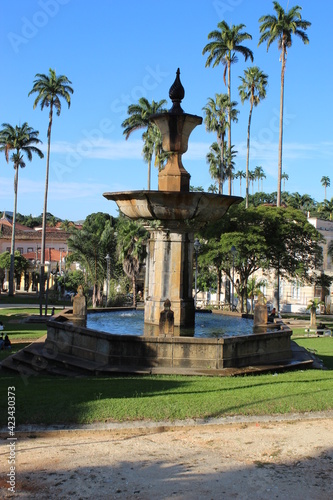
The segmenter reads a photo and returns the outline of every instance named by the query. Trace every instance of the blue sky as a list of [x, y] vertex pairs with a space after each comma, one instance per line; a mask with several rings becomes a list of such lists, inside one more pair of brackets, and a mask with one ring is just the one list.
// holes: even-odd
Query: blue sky
[[[2, 73], [0, 84], [0, 123], [21, 124], [26, 121], [39, 132], [46, 153], [48, 110], [33, 109], [34, 96], [28, 97], [36, 73], [48, 73], [49, 67], [71, 79], [74, 92], [70, 110], [64, 105], [60, 116], [53, 119], [48, 211], [64, 219], [79, 220], [94, 212], [101, 211], [117, 215], [116, 205], [102, 196], [102, 192], [145, 189], [147, 182], [147, 167], [142, 158], [141, 132], [137, 132], [125, 141], [121, 124], [126, 117], [127, 106], [144, 95], [149, 101], [166, 99], [171, 108], [168, 92], [179, 66], [185, 95], [182, 105], [185, 112], [201, 115], [208, 98], [227, 90], [223, 82], [223, 67], [205, 68], [206, 57], [201, 52], [208, 41], [207, 36], [223, 18], [230, 24], [244, 24], [253, 39], [246, 44], [254, 53], [254, 62], [244, 62], [242, 55], [232, 69], [232, 99], [239, 102], [239, 122], [232, 127], [232, 140], [238, 152], [235, 170], [246, 170], [246, 140], [249, 103], [242, 105], [238, 95], [239, 77], [249, 65], [255, 64], [268, 75], [267, 98], [254, 110], [252, 120], [250, 170], [260, 165], [265, 171], [264, 190], [270, 192], [277, 190], [278, 128], [281, 63], [277, 44], [271, 46], [268, 53], [264, 45], [258, 47], [260, 15], [273, 14], [273, 3], [269, 0], [126, 0], [2, 0], [0, 24]], [[332, 185], [327, 191], [327, 199], [333, 196], [333, 179], [331, 175], [333, 156], [332, 117], [332, 60], [329, 55], [333, 18], [332, 2], [305, 0], [290, 2], [280, 0], [281, 5], [285, 8], [298, 4], [302, 6], [302, 17], [313, 24], [308, 30], [309, 46], [295, 38], [288, 55], [285, 82], [285, 113], [283, 171], [289, 175], [285, 190], [311, 195], [317, 202], [324, 199], [321, 176], [330, 176]], [[39, 215], [43, 209], [45, 173], [45, 161], [35, 157], [19, 174], [18, 211], [23, 214]], [[183, 157], [184, 165], [191, 175], [191, 185], [207, 188], [212, 183], [205, 157], [215, 137], [201, 125], [191, 134], [188, 151]], [[13, 211], [13, 167], [0, 156], [0, 210]], [[152, 171], [152, 189], [157, 189], [157, 170]], [[234, 195], [240, 195], [239, 182], [235, 180]]]

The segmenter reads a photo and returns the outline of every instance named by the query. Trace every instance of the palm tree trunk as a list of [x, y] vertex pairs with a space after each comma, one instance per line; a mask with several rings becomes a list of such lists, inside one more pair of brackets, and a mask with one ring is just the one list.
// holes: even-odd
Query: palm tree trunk
[[220, 304], [221, 290], [222, 276], [222, 272], [219, 268], [218, 270], [217, 277], [217, 302], [218, 308]]
[[[42, 315], [43, 303], [44, 294], [45, 288], [45, 264], [46, 230], [47, 204], [49, 175], [50, 146], [51, 140], [51, 133], [53, 113], [53, 105], [51, 102], [50, 107], [49, 117], [48, 134], [47, 132], [48, 142], [47, 156], [46, 169], [45, 188], [44, 197], [44, 205], [43, 212], [42, 231], [41, 265], [40, 280], [40, 315]], [[47, 309], [45, 312], [47, 313]]]
[[251, 99], [251, 104], [250, 108], [248, 124], [247, 139], [247, 149], [246, 170], [246, 208], [248, 208], [249, 204], [249, 162], [250, 142], [250, 133], [251, 119], [252, 117], [253, 103]]
[[18, 180], [18, 173], [19, 165], [16, 166], [14, 166], [15, 170], [14, 181], [14, 204], [13, 219], [12, 228], [11, 249], [10, 262], [9, 285], [9, 296], [14, 296], [14, 269], [15, 247], [15, 229], [16, 225], [17, 203]]
[[151, 184], [151, 158], [148, 162], [148, 185], [147, 189], [150, 190]]
[[[230, 160], [229, 158], [230, 163], [229, 168], [231, 165], [231, 64], [229, 60], [228, 63], [228, 95], [229, 99], [228, 120], [228, 146], [230, 153]], [[231, 192], [232, 174], [231, 169], [229, 169], [229, 177], [228, 192], [229, 196], [231, 196]]]
[[279, 147], [278, 170], [278, 175], [277, 198], [277, 206], [280, 207], [281, 205], [281, 188], [282, 166], [282, 153], [283, 131], [283, 119], [284, 97], [284, 85], [285, 63], [285, 47], [282, 41], [282, 58], [281, 79], [280, 102], [280, 110], [279, 133]]
[[133, 297], [133, 307], [136, 308], [137, 306], [136, 292], [137, 284], [136, 276], [134, 273], [132, 279]]
[[220, 149], [221, 151], [221, 163], [219, 181], [219, 194], [223, 194], [223, 184], [224, 166], [224, 134], [222, 134]]

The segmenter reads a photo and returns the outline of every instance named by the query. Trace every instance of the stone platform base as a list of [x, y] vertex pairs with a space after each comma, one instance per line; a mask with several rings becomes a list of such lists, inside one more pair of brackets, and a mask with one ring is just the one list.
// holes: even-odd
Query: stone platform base
[[175, 370], [179, 369], [183, 373], [183, 369], [215, 370], [276, 363], [290, 360], [292, 356], [290, 338], [292, 333], [291, 329], [281, 329], [274, 332], [224, 338], [200, 338], [165, 336], [152, 337], [110, 334], [96, 331], [75, 325], [69, 321], [71, 315], [53, 317], [47, 324], [47, 339], [44, 347], [49, 357], [61, 355], [67, 355], [87, 362], [91, 362], [95, 370], [111, 369], [125, 367], [139, 367], [145, 369], [167, 368]]

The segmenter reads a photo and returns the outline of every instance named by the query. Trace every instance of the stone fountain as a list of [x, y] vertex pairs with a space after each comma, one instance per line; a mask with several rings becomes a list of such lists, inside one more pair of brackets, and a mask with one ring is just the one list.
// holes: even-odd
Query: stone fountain
[[[194, 327], [195, 317], [194, 300], [192, 295], [194, 240], [194, 231], [206, 223], [222, 218], [232, 204], [241, 202], [242, 198], [234, 196], [228, 196], [199, 192], [190, 192], [190, 175], [183, 166], [182, 155], [188, 150], [188, 139], [194, 128], [202, 123], [202, 117], [185, 113], [181, 107], [181, 102], [185, 94], [180, 78], [180, 72], [178, 68], [175, 80], [168, 93], [173, 104], [169, 112], [152, 115], [150, 119], [159, 129], [162, 135], [162, 147], [169, 155], [165, 168], [159, 172], [157, 191], [140, 191], [103, 193], [107, 199], [115, 201], [123, 214], [134, 220], [139, 219], [146, 221], [150, 235], [146, 268], [146, 281], [144, 302], [145, 312], [144, 316], [145, 330], [148, 334], [163, 333], [166, 300], [173, 313], [173, 333], [179, 335], [182, 327]], [[170, 333], [170, 320], [166, 330]], [[148, 225], [152, 220], [159, 223]]]
[[[181, 335], [182, 328], [191, 329], [195, 322], [195, 311], [192, 293], [194, 231], [206, 223], [222, 218], [232, 204], [240, 202], [242, 198], [189, 191], [190, 176], [182, 164], [182, 155], [187, 151], [189, 135], [196, 126], [202, 123], [202, 117], [184, 113], [180, 105], [185, 93], [178, 72], [175, 81], [169, 91], [173, 105], [169, 112], [153, 115], [151, 119], [160, 129], [163, 141], [163, 149], [170, 154], [165, 168], [159, 172], [158, 191], [137, 191], [103, 194], [107, 199], [115, 201], [122, 213], [132, 219], [146, 221], [150, 234], [146, 267], [145, 304], [144, 318], [145, 326], [144, 336], [114, 334], [111, 327], [109, 332], [92, 330], [83, 325], [86, 313], [81, 300], [73, 311], [69, 309], [51, 318], [47, 323], [47, 340], [39, 346], [28, 347], [23, 354], [19, 352], [5, 365], [24, 373], [44, 371], [71, 375], [79, 370], [91, 373], [166, 373], [222, 375], [264, 370], [287, 367], [291, 362], [291, 330], [284, 325], [277, 325], [277, 329], [272, 332], [265, 328], [248, 335], [202, 338]], [[27, 368], [21, 363], [30, 364]]]

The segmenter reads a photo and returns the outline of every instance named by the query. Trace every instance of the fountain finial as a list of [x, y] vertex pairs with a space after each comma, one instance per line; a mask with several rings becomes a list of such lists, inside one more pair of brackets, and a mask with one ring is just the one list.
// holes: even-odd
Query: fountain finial
[[183, 109], [181, 108], [180, 104], [185, 95], [185, 91], [183, 86], [180, 80], [180, 69], [178, 68], [176, 73], [176, 77], [174, 82], [170, 88], [169, 92], [169, 96], [172, 101], [173, 105], [171, 109], [168, 111], [171, 113], [183, 113]]

